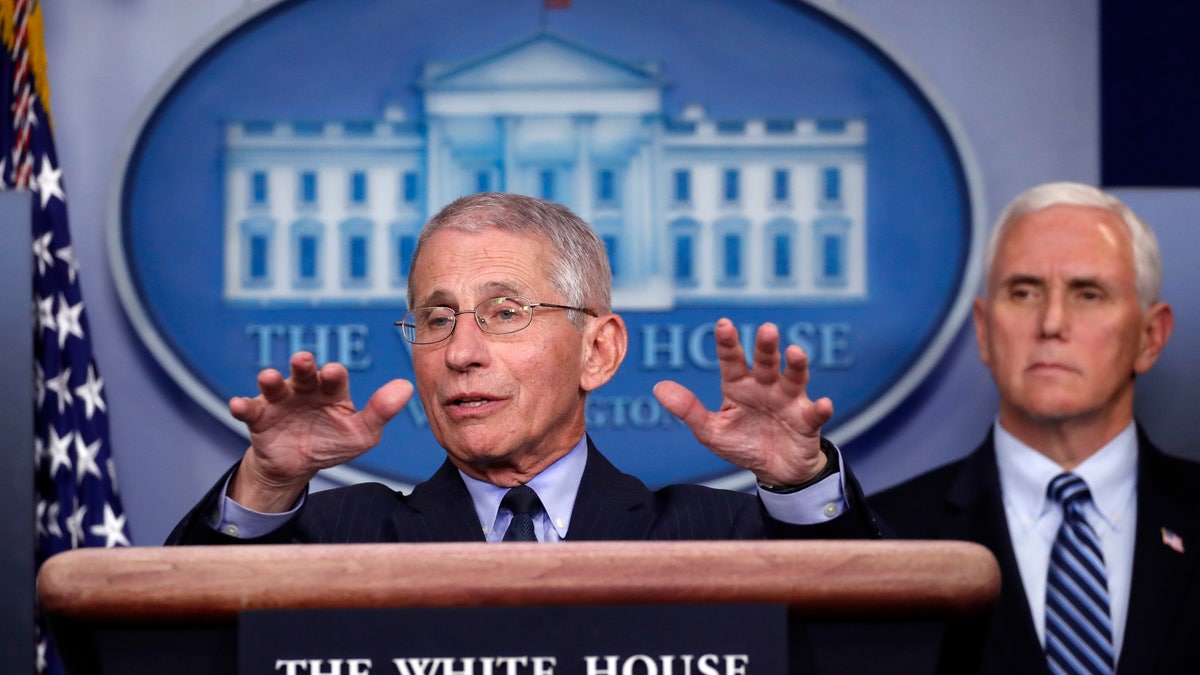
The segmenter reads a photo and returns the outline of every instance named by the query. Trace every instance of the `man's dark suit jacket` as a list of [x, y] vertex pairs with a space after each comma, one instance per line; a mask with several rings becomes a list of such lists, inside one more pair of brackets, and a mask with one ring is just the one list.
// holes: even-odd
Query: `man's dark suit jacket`
[[[842, 515], [824, 524], [805, 526], [788, 525], [770, 518], [756, 495], [691, 485], [673, 485], [652, 492], [637, 478], [620, 472], [589, 442], [589, 451], [566, 540], [703, 540], [781, 538], [878, 538], [879, 530], [858, 485], [845, 466], [849, 509]], [[483, 532], [465, 483], [448, 459], [430, 479], [416, 486], [408, 496], [377, 483], [365, 483], [309, 494], [298, 514], [281, 529], [259, 539], [236, 539], [214, 531], [207, 521], [219, 506], [228, 473], [174, 529], [166, 544], [265, 543], [291, 542], [300, 543], [450, 542], [484, 541]]]
[[[1153, 446], [1139, 427], [1138, 446], [1137, 517], [1130, 603], [1117, 673], [1200, 673], [1200, 465], [1167, 456]], [[950, 539], [974, 541], [987, 546], [999, 561], [1002, 580], [1001, 595], [991, 621], [981, 672], [1029, 675], [1048, 672], [1022, 585], [1004, 513], [992, 436], [990, 432], [984, 443], [964, 459], [922, 475], [870, 498], [887, 534], [914, 539]], [[1180, 553], [1163, 543], [1163, 527], [1182, 537], [1185, 551]], [[942, 651], [954, 650], [956, 637], [948, 633]]]

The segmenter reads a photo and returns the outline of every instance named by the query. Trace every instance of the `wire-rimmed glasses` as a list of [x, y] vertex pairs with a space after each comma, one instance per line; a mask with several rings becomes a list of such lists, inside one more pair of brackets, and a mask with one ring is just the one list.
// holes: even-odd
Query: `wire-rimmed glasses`
[[531, 324], [534, 307], [545, 307], [582, 312], [593, 317], [599, 316], [591, 309], [548, 303], [535, 303], [522, 296], [501, 296], [483, 301], [473, 309], [457, 311], [449, 307], [439, 306], [415, 308], [394, 324], [400, 328], [403, 338], [410, 343], [419, 345], [432, 344], [445, 340], [453, 334], [459, 315], [471, 313], [480, 329], [486, 333], [497, 335], [510, 334], [524, 329]]

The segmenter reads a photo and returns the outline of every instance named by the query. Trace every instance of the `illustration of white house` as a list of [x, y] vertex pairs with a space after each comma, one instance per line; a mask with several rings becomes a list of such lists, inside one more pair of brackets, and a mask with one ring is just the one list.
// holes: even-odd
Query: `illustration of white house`
[[664, 78], [657, 65], [626, 62], [549, 33], [540, 33], [498, 51], [456, 65], [427, 64], [417, 85], [422, 96], [421, 117], [414, 120], [397, 105], [386, 109], [380, 119], [357, 121], [240, 121], [227, 124], [225, 135], [225, 299], [254, 304], [404, 304], [408, 269], [419, 228], [441, 206], [466, 193], [494, 190], [529, 194], [565, 204], [594, 226], [606, 243], [614, 274], [614, 304], [617, 309], [661, 309], [698, 304], [751, 305], [866, 298], [866, 125], [860, 119], [712, 119], [695, 103], [672, 118], [663, 109]]

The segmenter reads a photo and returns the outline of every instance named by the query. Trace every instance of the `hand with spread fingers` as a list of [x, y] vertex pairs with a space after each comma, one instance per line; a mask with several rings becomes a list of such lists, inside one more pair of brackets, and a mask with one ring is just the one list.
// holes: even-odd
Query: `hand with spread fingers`
[[827, 459], [821, 448], [820, 429], [833, 416], [833, 404], [827, 397], [812, 401], [805, 393], [809, 378], [808, 357], [799, 346], [790, 345], [780, 354], [780, 332], [774, 324], [766, 323], [757, 329], [752, 364], [748, 363], [735, 326], [729, 319], [720, 319], [714, 331], [721, 374], [722, 403], [718, 411], [708, 411], [694, 393], [676, 382], [664, 381], [656, 385], [654, 392], [659, 402], [688, 426], [699, 441], [717, 455], [755, 474], [760, 483], [776, 486], [792, 486], [807, 483], [825, 468]]
[[290, 359], [290, 378], [273, 369], [263, 370], [258, 377], [259, 397], [234, 397], [229, 404], [230, 413], [249, 428], [251, 444], [230, 487], [229, 496], [246, 508], [263, 512], [281, 512], [289, 509], [309, 481], [319, 470], [342, 464], [366, 452], [379, 442], [384, 427], [410, 399], [414, 387], [406, 380], [392, 380], [376, 391], [361, 411], [356, 410], [350, 397], [348, 372], [341, 364], [331, 363], [319, 368], [312, 353], [299, 352]]

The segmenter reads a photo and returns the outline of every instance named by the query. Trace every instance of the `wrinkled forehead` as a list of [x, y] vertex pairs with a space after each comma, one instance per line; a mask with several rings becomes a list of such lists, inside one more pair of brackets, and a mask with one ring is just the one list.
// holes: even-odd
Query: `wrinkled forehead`
[[1099, 274], [1133, 277], [1134, 263], [1132, 237], [1127, 227], [1115, 214], [1099, 208], [1072, 206], [1053, 206], [1026, 214], [1009, 223], [1000, 235], [990, 273], [989, 283], [1014, 272], [1045, 273], [1049, 270], [1074, 273]]
[[435, 232], [427, 240], [412, 268], [409, 284], [410, 296], [415, 306], [443, 305], [454, 307], [472, 306], [489, 298], [505, 295], [519, 295], [533, 299], [546, 293], [551, 286], [549, 245], [539, 237], [492, 228], [477, 230], [449, 227]]

